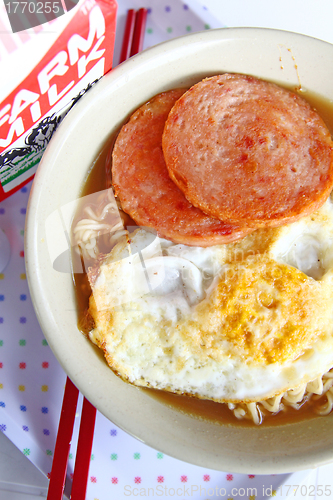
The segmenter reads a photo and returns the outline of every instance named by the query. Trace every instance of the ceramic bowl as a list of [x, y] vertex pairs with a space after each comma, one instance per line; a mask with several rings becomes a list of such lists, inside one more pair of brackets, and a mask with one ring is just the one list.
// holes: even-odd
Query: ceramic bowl
[[[32, 299], [41, 327], [50, 346], [63, 368], [79, 389], [105, 416], [122, 429], [156, 449], [184, 461], [216, 470], [260, 474], [291, 472], [321, 465], [333, 461], [333, 420], [330, 416], [277, 426], [264, 427], [223, 425], [191, 417], [165, 405], [150, 396], [148, 392], [125, 383], [110, 370], [99, 351], [78, 331], [75, 295], [70, 272], [60, 272], [54, 267], [55, 253], [70, 256], [65, 231], [69, 227], [79, 197], [91, 166], [108, 139], [137, 107], [159, 92], [182, 86], [190, 86], [204, 77], [225, 72], [235, 72], [249, 74], [293, 87], [300, 85], [305, 92], [315, 92], [329, 100], [333, 101], [333, 45], [294, 33], [265, 29], [240, 28], [212, 30], [189, 35], [163, 43], [145, 51], [122, 64], [99, 81], [75, 106], [60, 125], [43, 156], [34, 181], [28, 208], [26, 228], [26, 268]], [[54, 224], [54, 232], [59, 234], [57, 249], [47, 244], [50, 221]]]

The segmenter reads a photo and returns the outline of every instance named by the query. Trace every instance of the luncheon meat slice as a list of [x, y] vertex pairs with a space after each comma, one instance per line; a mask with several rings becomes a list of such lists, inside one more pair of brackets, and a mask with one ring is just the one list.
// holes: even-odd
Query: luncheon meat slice
[[205, 247], [229, 242], [245, 236], [249, 230], [211, 218], [190, 204], [181, 191], [170, 178], [164, 160], [162, 149], [162, 137], [165, 121], [173, 105], [186, 90], [176, 89], [156, 96], [137, 110], [131, 117], [128, 123], [122, 127], [115, 144], [112, 159], [112, 181], [116, 194], [119, 198], [122, 208], [138, 225], [155, 230], [159, 236], [180, 243]]
[[170, 176], [192, 204], [211, 216], [248, 227], [275, 226], [294, 221], [318, 209], [328, 197], [333, 185], [333, 150], [331, 136], [324, 122], [303, 98], [276, 85], [249, 76], [236, 74], [224, 74], [206, 79], [195, 85], [178, 100], [168, 116], [163, 135], [163, 148], [165, 160]]

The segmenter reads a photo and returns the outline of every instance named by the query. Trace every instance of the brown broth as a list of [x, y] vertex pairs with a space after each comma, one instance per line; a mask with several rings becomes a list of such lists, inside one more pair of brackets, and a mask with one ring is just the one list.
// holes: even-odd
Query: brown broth
[[[219, 424], [237, 426], [249, 426], [251, 427], [255, 425], [251, 419], [246, 419], [238, 420], [234, 415], [232, 411], [228, 409], [227, 404], [222, 404], [207, 400], [202, 400], [192, 397], [174, 394], [151, 389], [146, 389], [150, 396], [164, 404], [181, 412], [203, 420], [211, 421]], [[275, 414], [265, 411], [261, 425], [264, 427], [282, 425], [320, 417], [315, 414], [313, 402], [309, 401], [303, 404], [298, 410], [291, 407], [286, 407], [284, 411]], [[315, 402], [322, 405], [325, 401], [325, 395]]]
[[[114, 142], [114, 138], [109, 140], [108, 140], [89, 171], [86, 181], [81, 192], [81, 196], [84, 197], [97, 192], [105, 190], [107, 188], [106, 163], [107, 157]], [[89, 298], [91, 294], [91, 288], [86, 273], [74, 273], [73, 277], [78, 315], [78, 327], [86, 337], [90, 330], [91, 322], [87, 313], [89, 305]], [[80, 217], [83, 205], [79, 204], [78, 211], [73, 222], [73, 228]], [[78, 259], [77, 255], [73, 250], [72, 255], [72, 259]]]
[[[227, 405], [214, 402], [152, 389], [141, 389], [154, 399], [178, 411], [199, 419], [213, 421], [220, 424], [227, 425], [254, 426], [252, 420], [238, 420], [228, 408]], [[81, 192], [82, 197], [107, 189], [110, 185], [108, 179], [109, 174], [106, 170], [107, 158], [116, 139], [116, 134], [109, 138], [91, 168]], [[78, 327], [86, 336], [91, 328], [91, 323], [87, 314], [89, 298], [91, 290], [86, 274], [76, 272], [73, 276], [76, 295], [78, 315]], [[314, 401], [307, 401], [297, 410], [289, 407], [277, 414], [266, 414], [263, 421], [262, 426], [282, 425], [307, 419], [320, 418], [314, 411]], [[323, 119], [333, 137], [333, 102], [308, 91], [299, 92], [299, 89], [289, 88], [289, 90], [295, 91], [308, 101]], [[316, 401], [316, 405], [323, 404], [326, 399], [325, 395]], [[128, 225], [136, 225], [129, 217]], [[74, 221], [79, 219], [81, 207]]]

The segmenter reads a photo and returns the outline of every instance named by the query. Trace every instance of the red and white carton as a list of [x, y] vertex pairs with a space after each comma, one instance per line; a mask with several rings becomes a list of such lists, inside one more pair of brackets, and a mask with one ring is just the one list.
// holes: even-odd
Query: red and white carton
[[[85, 0], [65, 15], [40, 27], [37, 34], [36, 29], [14, 34], [9, 32], [0, 34], [0, 201], [12, 194], [32, 179], [45, 149], [59, 123], [86, 91], [98, 80], [111, 69], [115, 39], [117, 4], [115, 0]], [[5, 21], [0, 14], [0, 29]]]

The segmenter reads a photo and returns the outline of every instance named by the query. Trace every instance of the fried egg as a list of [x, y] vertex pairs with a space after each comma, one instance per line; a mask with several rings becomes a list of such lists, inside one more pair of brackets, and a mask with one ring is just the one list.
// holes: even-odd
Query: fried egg
[[101, 258], [88, 275], [92, 289], [89, 311], [94, 321], [94, 327], [89, 338], [103, 350], [107, 361], [112, 370], [124, 380], [138, 386], [148, 387], [220, 402], [256, 402], [269, 398], [315, 379], [333, 366], [333, 202], [329, 198], [318, 211], [294, 223], [280, 227], [259, 229], [237, 242], [205, 248], [172, 243], [140, 228], [120, 240], [108, 255]]

